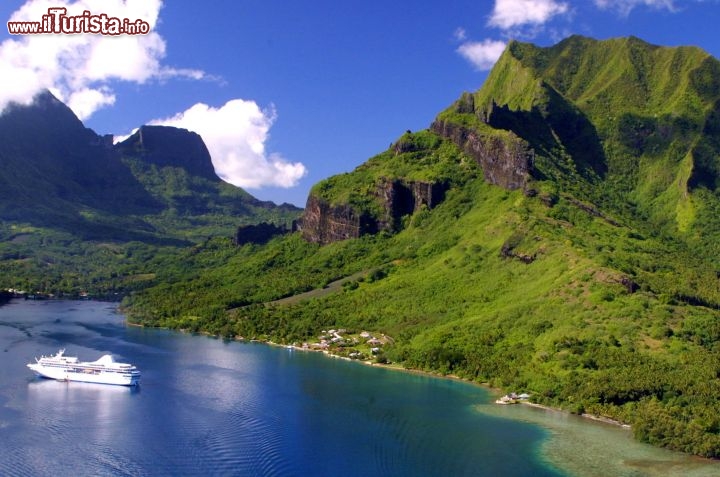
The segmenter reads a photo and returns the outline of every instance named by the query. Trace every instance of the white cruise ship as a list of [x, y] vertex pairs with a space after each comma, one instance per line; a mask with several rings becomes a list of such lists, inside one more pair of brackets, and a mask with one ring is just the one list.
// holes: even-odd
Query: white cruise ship
[[61, 349], [54, 356], [35, 358], [36, 362], [27, 364], [28, 367], [40, 376], [52, 379], [70, 381], [76, 381], [105, 384], [132, 386], [138, 385], [141, 373], [134, 365], [115, 362], [111, 355], [104, 355], [94, 362], [79, 362], [77, 357], [64, 356], [65, 349]]

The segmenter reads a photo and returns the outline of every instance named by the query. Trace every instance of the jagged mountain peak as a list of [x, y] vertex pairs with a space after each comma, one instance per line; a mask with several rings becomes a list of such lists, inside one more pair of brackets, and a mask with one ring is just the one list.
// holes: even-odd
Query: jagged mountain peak
[[157, 205], [146, 191], [135, 180], [128, 168], [120, 163], [113, 151], [110, 137], [102, 137], [83, 125], [72, 110], [52, 95], [48, 90], [39, 94], [31, 105], [11, 105], [0, 117], [0, 155], [2, 166], [0, 170], [0, 214], [6, 219], [35, 217], [40, 224], [48, 221], [65, 222], [70, 211], [87, 207], [109, 211], [116, 210], [120, 203], [129, 211], [138, 212], [154, 210]]
[[[541, 79], [556, 90], [594, 113], [593, 104], [609, 96], [622, 99], [606, 106], [614, 108], [661, 111], [689, 111], [695, 106], [692, 96], [700, 96], [702, 101], [716, 99], [720, 93], [714, 76], [718, 71], [718, 61], [702, 49], [690, 46], [666, 47], [652, 44], [633, 36], [600, 40], [574, 35], [550, 47], [541, 47], [528, 43], [514, 41], [509, 44], [491, 74], [507, 70], [507, 63], [518, 62], [513, 68], [513, 74], [526, 78]], [[486, 90], [495, 82], [489, 78], [482, 90]], [[522, 89], [527, 90], [527, 85], [518, 85], [516, 77], [513, 82]]]
[[197, 133], [184, 129], [167, 126], [149, 125], [144, 125], [128, 138], [114, 147], [122, 154], [134, 155], [146, 162], [161, 167], [171, 166], [184, 168], [191, 174], [211, 180], [218, 180], [207, 148], [201, 137]]
[[[166, 126], [143, 126], [128, 139], [113, 147], [111, 135], [101, 136], [85, 126], [72, 110], [48, 91], [43, 91], [28, 105], [13, 104], [0, 115], [0, 220], [29, 223], [35, 226], [66, 230], [81, 236], [105, 239], [150, 239], [178, 235], [178, 229], [183, 228], [182, 237], [207, 235], [200, 228], [209, 227], [229, 231], [241, 223], [267, 220], [274, 215], [281, 221], [291, 220], [297, 213], [294, 208], [261, 202], [243, 190], [220, 180], [215, 173], [209, 153], [201, 137], [192, 131]], [[169, 222], [160, 215], [169, 212], [179, 217]]]
[[[509, 44], [481, 89], [472, 94], [473, 112], [459, 111], [457, 103], [439, 116], [445, 122], [474, 125], [474, 129], [503, 129], [523, 138], [536, 153], [534, 176], [539, 179], [562, 176], [571, 181], [574, 173], [591, 182], [608, 181], [623, 187], [616, 189], [639, 204], [644, 212], [660, 222], [670, 220], [685, 229], [694, 219], [696, 213], [688, 192], [698, 188], [717, 189], [720, 169], [717, 159], [720, 149], [717, 133], [720, 110], [720, 61], [699, 48], [690, 46], [666, 47], [651, 44], [635, 37], [596, 40], [575, 35], [547, 48], [515, 41]], [[463, 103], [465, 110], [470, 103], [466, 98]]]
[[[56, 141], [60, 140], [63, 136], [68, 136], [76, 140], [82, 140], [92, 143], [96, 143], [107, 142], [105, 138], [100, 138], [92, 129], [86, 128], [82, 122], [68, 106], [58, 99], [47, 89], [37, 94], [31, 103], [27, 105], [12, 103], [0, 114], [0, 135], [17, 135], [25, 131], [34, 131], [37, 136], [48, 137]], [[40, 141], [36, 146], [42, 147], [44, 142]]]

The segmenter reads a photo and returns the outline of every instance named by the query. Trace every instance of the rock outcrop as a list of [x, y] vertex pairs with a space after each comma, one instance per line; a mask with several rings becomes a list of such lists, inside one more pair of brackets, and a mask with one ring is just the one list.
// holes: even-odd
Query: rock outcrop
[[207, 148], [201, 137], [197, 133], [178, 128], [166, 126], [146, 126], [141, 127], [127, 139], [116, 146], [117, 151], [141, 158], [145, 162], [162, 167], [183, 167], [188, 173], [214, 181], [218, 180]]
[[377, 228], [381, 230], [398, 231], [401, 227], [401, 218], [414, 213], [423, 208], [431, 209], [437, 206], [444, 198], [448, 187], [448, 183], [434, 183], [418, 181], [384, 180], [377, 186], [377, 196], [381, 199], [384, 215], [379, 219]]
[[401, 218], [424, 208], [432, 209], [443, 200], [448, 187], [447, 183], [433, 183], [418, 181], [389, 180], [383, 179], [376, 187], [375, 199], [381, 204], [381, 211], [379, 215], [366, 210], [358, 210], [347, 204], [331, 205], [325, 200], [312, 194], [309, 196], [305, 210], [300, 220], [296, 222], [295, 229], [300, 230], [305, 240], [316, 243], [325, 244], [385, 231], [395, 232], [401, 228]]
[[510, 133], [508, 138], [490, 135], [483, 135], [467, 127], [447, 121], [437, 120], [431, 126], [431, 130], [452, 141], [467, 154], [474, 158], [483, 170], [485, 180], [489, 183], [503, 187], [510, 190], [524, 189], [531, 177], [534, 159], [534, 152], [524, 140]]
[[325, 244], [357, 237], [370, 233], [377, 233], [377, 222], [368, 212], [358, 212], [348, 205], [332, 205], [323, 199], [310, 194], [303, 215], [296, 223], [296, 229], [300, 230], [304, 239], [310, 242]]

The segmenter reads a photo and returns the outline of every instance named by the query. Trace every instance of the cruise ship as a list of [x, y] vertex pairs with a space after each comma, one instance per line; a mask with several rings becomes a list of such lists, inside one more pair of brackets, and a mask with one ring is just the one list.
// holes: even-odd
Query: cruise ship
[[112, 355], [104, 355], [94, 362], [80, 362], [77, 357], [64, 356], [65, 349], [61, 349], [54, 355], [46, 357], [35, 358], [36, 362], [27, 364], [29, 368], [40, 376], [47, 378], [66, 381], [77, 381], [93, 383], [132, 386], [138, 385], [141, 373], [134, 365], [114, 361]]

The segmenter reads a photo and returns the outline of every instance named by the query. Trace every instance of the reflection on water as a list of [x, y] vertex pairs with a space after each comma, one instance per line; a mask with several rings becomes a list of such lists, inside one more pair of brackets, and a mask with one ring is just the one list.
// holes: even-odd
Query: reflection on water
[[[113, 446], [114, 430], [130, 419], [130, 399], [140, 392], [139, 386], [128, 387], [76, 382], [64, 382], [38, 378], [28, 384], [27, 402], [28, 418], [32, 424], [46, 427], [52, 437], [62, 438], [91, 439], [96, 446]], [[74, 426], [66, 420], [68, 416], [80, 415], [92, 416], [92, 419], [78, 421], [79, 426]]]

